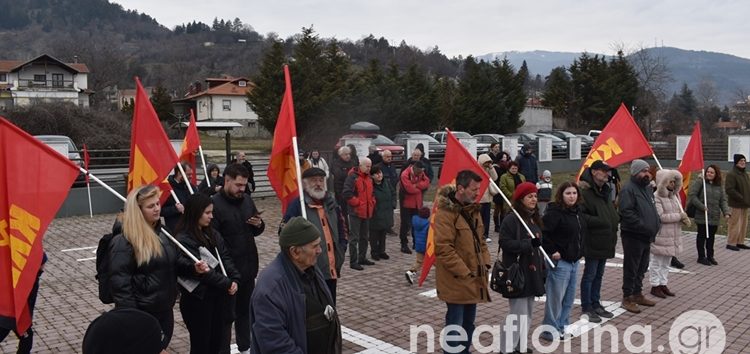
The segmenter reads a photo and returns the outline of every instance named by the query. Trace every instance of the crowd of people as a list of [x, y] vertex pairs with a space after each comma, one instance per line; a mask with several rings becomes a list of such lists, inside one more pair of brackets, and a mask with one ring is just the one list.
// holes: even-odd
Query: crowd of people
[[[486, 175], [464, 170], [455, 175], [455, 182], [437, 189], [432, 223], [430, 204], [423, 202], [435, 171], [419, 145], [399, 173], [388, 151], [371, 150], [368, 157], [358, 158], [352, 145], [339, 148], [330, 164], [314, 149], [303, 162], [301, 197], [290, 203], [278, 228], [279, 255], [261, 272], [255, 239], [267, 227], [251, 196], [255, 187], [251, 165], [243, 152], [221, 172], [216, 164], [208, 166], [209, 178], [194, 187], [177, 167], [169, 182], [177, 196], [160, 205], [158, 188], [148, 184], [130, 192], [108, 249], [109, 286], [115, 307], [92, 322], [83, 344], [83, 353], [160, 352], [168, 348], [174, 326], [173, 308], [179, 293], [181, 314], [190, 335], [191, 353], [228, 353], [233, 325], [239, 352], [276, 353], [280, 352], [337, 353], [342, 351], [340, 323], [336, 309], [337, 285], [349, 249], [349, 268], [358, 271], [391, 258], [386, 251], [387, 234], [394, 234], [394, 212], [398, 207], [400, 252], [414, 255], [414, 264], [404, 273], [408, 284], [413, 284], [423, 265], [429, 228], [434, 233], [436, 294], [446, 305], [445, 325], [460, 325], [472, 339], [477, 304], [491, 301], [488, 280], [493, 258], [487, 244], [492, 242], [491, 217], [498, 235], [498, 256], [507, 268], [517, 263], [525, 280], [523, 288], [507, 296], [509, 305], [506, 321], [517, 324], [500, 338], [503, 353], [530, 352], [525, 336], [533, 318], [534, 298], [545, 295], [542, 340], [566, 339], [573, 303], [579, 287], [583, 314], [592, 323], [614, 315], [602, 306], [601, 291], [606, 261], [614, 257], [619, 233], [623, 252], [622, 308], [636, 314], [657, 304], [643, 293], [643, 279], [649, 271], [650, 295], [660, 298], [677, 295], [668, 286], [669, 267], [682, 250], [682, 226], [698, 224], [698, 263], [707, 266], [719, 265], [714, 254], [715, 236], [721, 217], [728, 218], [729, 232], [726, 248], [733, 251], [750, 248], [744, 244], [750, 205], [750, 183], [743, 155], [734, 155], [734, 168], [723, 177], [718, 165], [711, 165], [689, 186], [687, 203], [696, 209], [695, 215], [687, 216], [678, 197], [683, 176], [675, 170], [659, 170], [653, 177], [649, 163], [635, 159], [630, 165], [630, 178], [622, 187], [616, 170], [599, 160], [584, 170], [578, 182], [566, 181], [554, 188], [549, 170], [537, 176], [536, 158], [528, 145], [515, 161], [496, 144], [477, 158]], [[141, 335], [154, 340], [131, 343], [117, 339], [116, 321], [137, 324], [139, 332], [158, 327], [158, 335]], [[498, 186], [480, 193], [481, 181], [487, 176]], [[184, 247], [181, 251], [161, 230], [171, 232]], [[469, 341], [447, 343], [469, 351]], [[580, 263], [584, 263], [580, 287], [577, 282]], [[183, 164], [180, 169], [190, 175], [190, 166]]]

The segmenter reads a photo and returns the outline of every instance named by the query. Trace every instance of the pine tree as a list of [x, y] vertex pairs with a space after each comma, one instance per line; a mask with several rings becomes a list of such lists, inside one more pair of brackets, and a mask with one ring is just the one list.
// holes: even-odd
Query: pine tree
[[247, 95], [247, 101], [251, 108], [258, 116], [259, 123], [268, 131], [273, 131], [275, 126], [285, 87], [283, 70], [283, 66], [286, 62], [283, 50], [283, 44], [275, 40], [271, 46], [264, 55], [258, 74], [252, 78], [254, 85], [252, 89]]
[[564, 66], [554, 68], [546, 79], [542, 100], [544, 106], [552, 108], [553, 117], [567, 119], [569, 116], [569, 107], [573, 99], [573, 95], [571, 79]]
[[166, 122], [174, 119], [174, 109], [172, 103], [172, 98], [169, 93], [167, 89], [160, 83], [152, 90], [152, 94], [150, 100], [160, 120], [161, 121]]

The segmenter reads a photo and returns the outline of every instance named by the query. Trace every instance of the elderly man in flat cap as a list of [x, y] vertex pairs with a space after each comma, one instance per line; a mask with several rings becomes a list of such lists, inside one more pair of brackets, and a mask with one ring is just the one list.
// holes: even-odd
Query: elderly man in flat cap
[[251, 310], [253, 353], [341, 353], [341, 331], [333, 300], [321, 272], [315, 265], [318, 257], [321, 253], [321, 236], [319, 231], [313, 224], [301, 217], [294, 217], [285, 224], [279, 236], [279, 243], [281, 250], [277, 256], [260, 274], [252, 297]]
[[[313, 167], [302, 172], [305, 207], [307, 218], [318, 230], [321, 235], [321, 247], [323, 251], [317, 261], [317, 266], [321, 271], [335, 304], [336, 298], [336, 285], [343, 265], [348, 242], [348, 231], [344, 215], [334, 196], [326, 190], [326, 172], [319, 168]], [[285, 214], [282, 219], [282, 224], [280, 232], [284, 224], [294, 217], [302, 215], [299, 198], [295, 198], [290, 203]]]

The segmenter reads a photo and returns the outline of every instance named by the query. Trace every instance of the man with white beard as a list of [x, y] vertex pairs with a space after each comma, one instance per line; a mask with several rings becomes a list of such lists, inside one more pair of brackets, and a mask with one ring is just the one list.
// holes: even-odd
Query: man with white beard
[[[322, 169], [313, 167], [302, 172], [302, 179], [307, 220], [315, 226], [320, 232], [322, 253], [318, 256], [316, 265], [321, 271], [335, 303], [336, 299], [336, 281], [340, 276], [340, 272], [343, 264], [348, 243], [348, 232], [346, 223], [340, 207], [331, 193], [326, 190], [326, 174]], [[293, 217], [302, 215], [300, 202], [299, 198], [295, 198], [288, 206], [279, 229], [280, 233], [285, 223]]]

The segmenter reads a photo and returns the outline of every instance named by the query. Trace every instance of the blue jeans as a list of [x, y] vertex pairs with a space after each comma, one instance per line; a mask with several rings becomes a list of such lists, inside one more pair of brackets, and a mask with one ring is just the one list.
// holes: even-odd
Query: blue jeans
[[545, 305], [545, 314], [543, 324], [551, 326], [558, 330], [557, 336], [564, 334], [564, 329], [569, 323], [570, 314], [575, 297], [577, 277], [578, 261], [570, 262], [561, 259], [557, 261], [556, 267], [548, 272], [545, 288], [547, 299]]
[[484, 232], [483, 234], [484, 238], [488, 238], [489, 232], [490, 221], [491, 211], [491, 203], [487, 202], [489, 203], [483, 203], [479, 204], [481, 205], [480, 213], [482, 220], [484, 228]]
[[[445, 322], [446, 327], [450, 325], [457, 325], [462, 327], [465, 331], [467, 335], [467, 341], [456, 341], [446, 342], [446, 344], [452, 348], [455, 348], [461, 345], [465, 346], [464, 350], [458, 353], [469, 353], [469, 349], [475, 327], [474, 323], [475, 321], [477, 304], [453, 304], [447, 303], [446, 321]], [[448, 331], [446, 335], [454, 335], [459, 334], [455, 331]]]
[[584, 271], [582, 277], [580, 289], [581, 295], [582, 311], [590, 311], [598, 307], [602, 307], [600, 303], [600, 298], [602, 281], [605, 268], [606, 259], [596, 259], [586, 257], [585, 260]]

